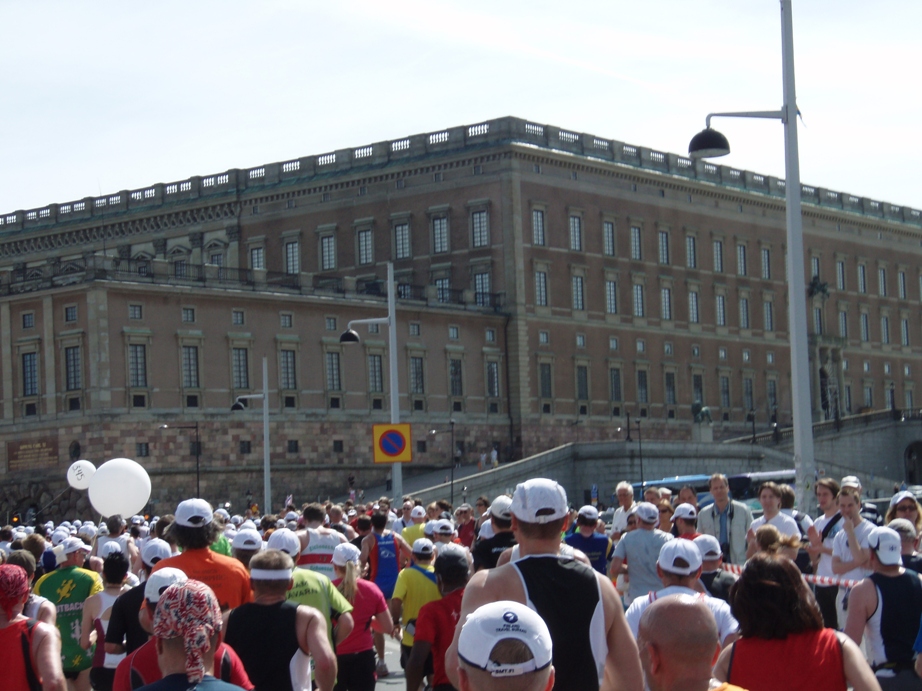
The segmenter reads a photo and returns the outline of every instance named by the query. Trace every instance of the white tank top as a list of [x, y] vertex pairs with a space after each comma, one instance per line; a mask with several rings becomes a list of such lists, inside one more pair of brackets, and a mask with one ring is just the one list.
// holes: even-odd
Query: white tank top
[[309, 538], [308, 546], [302, 550], [297, 565], [328, 576], [332, 580], [335, 576], [332, 561], [332, 557], [335, 547], [341, 543], [340, 534], [335, 532], [329, 533], [321, 533], [316, 529], [306, 528]]
[[[101, 645], [105, 645], [104, 640], [105, 634], [107, 630], [111, 613], [111, 609], [118, 596], [102, 591], [98, 595], [100, 596], [101, 604], [100, 614], [96, 619], [99, 629], [101, 629], [103, 641], [97, 640], [97, 646]], [[120, 661], [126, 657], [126, 653], [116, 654], [105, 653], [104, 663], [103, 666], [108, 669], [115, 669]]]

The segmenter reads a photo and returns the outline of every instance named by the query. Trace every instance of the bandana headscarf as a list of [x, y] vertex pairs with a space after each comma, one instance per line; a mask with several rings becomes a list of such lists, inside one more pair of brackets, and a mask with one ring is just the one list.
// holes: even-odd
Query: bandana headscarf
[[27, 573], [21, 566], [12, 564], [2, 564], [0, 568], [0, 606], [6, 615], [8, 620], [12, 618], [14, 606], [22, 601], [23, 596], [29, 594], [29, 579]]
[[217, 600], [212, 590], [204, 583], [190, 579], [184, 583], [171, 585], [162, 593], [158, 602], [153, 624], [154, 634], [160, 638], [183, 638], [186, 657], [186, 670], [188, 681], [193, 684], [201, 681], [204, 675], [203, 654], [209, 651], [211, 639], [222, 627], [222, 616]]

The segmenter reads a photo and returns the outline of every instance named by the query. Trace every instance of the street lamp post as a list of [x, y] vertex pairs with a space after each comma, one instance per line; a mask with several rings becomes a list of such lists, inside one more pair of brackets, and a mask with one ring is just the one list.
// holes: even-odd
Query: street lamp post
[[755, 446], [756, 442], [755, 414], [755, 410], [751, 408], [747, 415], [747, 420], [751, 422], [751, 427], [752, 433], [751, 440], [751, 444]]
[[194, 425], [174, 425], [164, 424], [160, 426], [160, 430], [173, 429], [195, 429], [195, 439], [194, 454], [196, 461], [196, 498], [201, 498], [200, 479], [200, 455], [201, 449], [199, 433], [199, 424], [197, 420]]
[[[390, 416], [390, 424], [398, 424], [400, 420], [396, 326], [396, 284], [394, 278], [394, 268], [392, 262], [387, 262], [387, 303], [388, 317], [359, 319], [348, 322], [346, 331], [340, 335], [340, 344], [359, 343], [361, 340], [359, 334], [353, 329], [353, 325], [364, 324], [388, 325], [389, 382]], [[392, 493], [399, 502], [403, 496], [402, 483], [402, 467], [401, 462], [392, 463]]]
[[715, 116], [768, 118], [781, 120], [784, 126], [785, 142], [786, 239], [786, 270], [789, 289], [788, 314], [790, 338], [793, 434], [797, 500], [800, 507], [809, 506], [816, 474], [810, 401], [810, 376], [807, 339], [806, 292], [798, 145], [796, 125], [797, 111], [796, 99], [793, 41], [792, 0], [780, 0], [781, 12], [783, 95], [782, 109], [775, 111], [712, 113], [707, 116], [705, 129], [692, 138], [689, 147], [689, 157], [700, 158], [727, 155], [730, 149], [726, 136], [710, 128], [710, 119]]
[[244, 410], [247, 406], [242, 402], [249, 399], [262, 400], [263, 442], [264, 497], [263, 515], [270, 514], [272, 509], [271, 500], [270, 440], [269, 433], [269, 409], [268, 386], [268, 362], [267, 357], [263, 357], [262, 364], [262, 394], [239, 395], [230, 409], [234, 411]]
[[455, 438], [454, 433], [455, 421], [452, 417], [449, 422], [450, 426], [448, 430], [437, 430], [433, 429], [429, 431], [430, 436], [435, 436], [447, 431], [450, 432], [450, 440], [451, 448], [449, 456], [450, 464], [450, 502], [454, 508], [454, 471], [456, 463], [457, 451], [455, 447]]

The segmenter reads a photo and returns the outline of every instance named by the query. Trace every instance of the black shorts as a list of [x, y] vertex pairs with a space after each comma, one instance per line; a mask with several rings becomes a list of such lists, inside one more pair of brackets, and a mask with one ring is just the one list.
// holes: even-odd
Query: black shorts
[[[402, 669], [405, 669], [407, 663], [410, 657], [412, 646], [407, 646], [401, 643], [401, 649], [400, 664]], [[426, 677], [430, 676], [434, 673], [432, 652], [430, 652], [427, 657], [424, 667], [423, 673]]]
[[337, 681], [333, 691], [374, 691], [376, 684], [375, 668], [376, 664], [376, 658], [374, 648], [363, 652], [340, 655], [337, 655], [338, 669]]

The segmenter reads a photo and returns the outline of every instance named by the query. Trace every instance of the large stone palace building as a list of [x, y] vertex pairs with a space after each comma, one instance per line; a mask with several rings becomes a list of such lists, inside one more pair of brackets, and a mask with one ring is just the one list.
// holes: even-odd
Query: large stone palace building
[[154, 479], [154, 499], [168, 504], [195, 488], [194, 425], [199, 424], [203, 496], [239, 504], [247, 490], [260, 497], [262, 435], [258, 400], [242, 413], [229, 411], [237, 397], [261, 392], [262, 358], [267, 358], [275, 500], [293, 492], [299, 500], [343, 491], [348, 473], [369, 485], [387, 472], [372, 463], [370, 423], [388, 421], [387, 327], [360, 326], [360, 346], [339, 343], [349, 320], [385, 316], [386, 262], [396, 267], [401, 418], [412, 425], [416, 464], [448, 465], [448, 436], [428, 434], [454, 420], [457, 454], [473, 460], [495, 447], [503, 459], [525, 456], [567, 441], [612, 438], [628, 416], [643, 420], [645, 437], [688, 439], [694, 403], [709, 406], [718, 438], [790, 420], [787, 300], [808, 301], [813, 413], [817, 421], [873, 408], [914, 407], [916, 383], [922, 383], [922, 213], [822, 188], [803, 186], [807, 295], [787, 295], [783, 180], [510, 117], [365, 146], [0, 215], [0, 455], [5, 476], [0, 511], [46, 503], [61, 487], [69, 459], [127, 456], [145, 464]]

